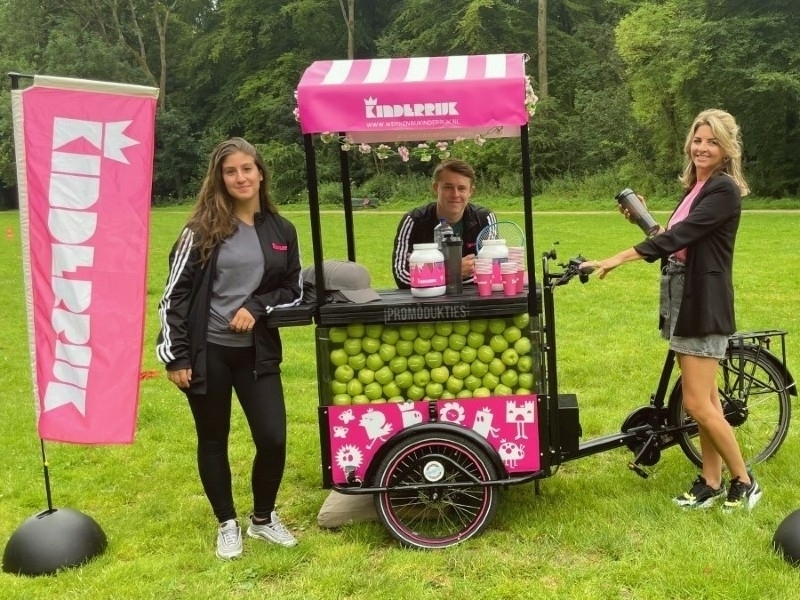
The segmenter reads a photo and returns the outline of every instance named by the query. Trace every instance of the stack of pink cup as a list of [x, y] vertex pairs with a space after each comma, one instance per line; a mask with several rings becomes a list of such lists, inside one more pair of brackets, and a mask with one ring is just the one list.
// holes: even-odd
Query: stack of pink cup
[[513, 296], [517, 294], [517, 284], [520, 273], [519, 264], [512, 261], [507, 261], [500, 264], [503, 281], [503, 291], [505, 296]]
[[480, 258], [475, 258], [474, 275], [474, 280], [477, 286], [479, 296], [488, 296], [492, 294], [493, 263], [492, 259]]
[[508, 261], [516, 263], [518, 266], [517, 289], [517, 293], [524, 293], [525, 277], [526, 274], [525, 267], [524, 247], [508, 247], [509, 252]]

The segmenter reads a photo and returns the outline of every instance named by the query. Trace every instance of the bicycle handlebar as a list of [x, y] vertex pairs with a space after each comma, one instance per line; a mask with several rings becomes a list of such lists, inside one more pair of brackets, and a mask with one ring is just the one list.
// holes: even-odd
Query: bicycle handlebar
[[580, 267], [586, 260], [583, 256], [579, 255], [570, 259], [565, 263], [556, 263], [564, 270], [552, 274], [549, 270], [550, 261], [556, 259], [556, 254], [554, 249], [543, 255], [543, 269], [546, 283], [552, 287], [554, 287], [566, 284], [577, 276], [582, 283], [588, 282], [589, 276], [596, 269], [591, 266]]

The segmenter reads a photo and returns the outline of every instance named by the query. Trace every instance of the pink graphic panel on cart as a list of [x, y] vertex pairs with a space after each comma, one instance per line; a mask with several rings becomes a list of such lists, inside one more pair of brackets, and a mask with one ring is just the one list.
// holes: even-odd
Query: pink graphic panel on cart
[[355, 476], [362, 478], [374, 455], [383, 444], [400, 431], [409, 426], [428, 421], [428, 402], [404, 402], [400, 403], [372, 404], [343, 406], [332, 406], [328, 408], [328, 424], [331, 456], [332, 478], [333, 483], [346, 483], [347, 468], [353, 467]]
[[538, 471], [540, 467], [539, 428], [537, 412], [537, 400], [535, 395], [520, 395], [518, 396], [495, 396], [491, 397], [437, 401], [437, 407], [439, 422], [450, 422], [472, 429], [486, 439], [497, 452], [509, 473]]

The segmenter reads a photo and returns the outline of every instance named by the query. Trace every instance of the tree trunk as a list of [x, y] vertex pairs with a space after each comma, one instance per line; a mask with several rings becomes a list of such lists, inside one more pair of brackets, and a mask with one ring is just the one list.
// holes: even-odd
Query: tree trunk
[[347, 0], [347, 8], [345, 9], [344, 0], [339, 0], [339, 2], [342, 13], [347, 29], [348, 42], [347, 49], [347, 56], [351, 61], [354, 57], [354, 6], [355, 0]]
[[538, 0], [538, 74], [539, 96], [545, 98], [549, 96], [548, 87], [547, 58], [547, 0]]

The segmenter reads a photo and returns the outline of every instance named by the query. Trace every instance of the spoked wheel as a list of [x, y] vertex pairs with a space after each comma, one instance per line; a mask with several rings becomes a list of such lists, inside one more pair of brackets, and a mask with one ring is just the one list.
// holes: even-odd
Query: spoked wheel
[[[374, 495], [378, 516], [393, 537], [405, 546], [428, 549], [448, 547], [480, 534], [488, 525], [496, 510], [499, 499], [499, 492], [496, 486], [483, 486], [478, 483], [498, 479], [498, 470], [485, 451], [474, 442], [455, 433], [437, 431], [435, 435], [423, 433], [412, 436], [402, 442], [379, 464], [374, 485], [396, 489]], [[428, 484], [437, 485], [416, 490], [407, 487]], [[452, 487], [459, 483], [475, 483], [464, 487]]]
[[[733, 351], [721, 362], [717, 375], [719, 393], [726, 419], [731, 425], [746, 463], [750, 465], [762, 462], [776, 453], [787, 435], [791, 413], [790, 400], [784, 377], [775, 364], [751, 346]], [[702, 465], [700, 443], [697, 427], [681, 432], [677, 439], [686, 456], [698, 466]], [[669, 404], [671, 421], [677, 425], [694, 422], [684, 411], [681, 383], [680, 377], [674, 386]]]

